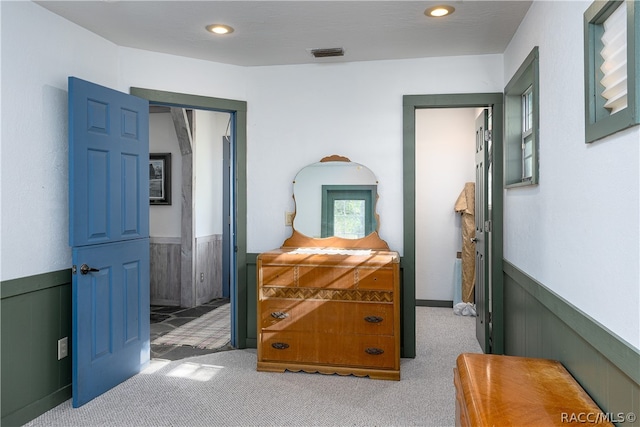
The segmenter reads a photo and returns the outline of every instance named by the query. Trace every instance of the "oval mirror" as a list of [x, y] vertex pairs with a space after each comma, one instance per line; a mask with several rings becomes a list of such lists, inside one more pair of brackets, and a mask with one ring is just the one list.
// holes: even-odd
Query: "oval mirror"
[[293, 189], [296, 211], [293, 224], [294, 230], [311, 238], [339, 237], [349, 239], [360, 239], [378, 230], [378, 219], [375, 209], [377, 197], [377, 180], [373, 172], [363, 165], [352, 162], [346, 157], [330, 156], [299, 171], [294, 180]]

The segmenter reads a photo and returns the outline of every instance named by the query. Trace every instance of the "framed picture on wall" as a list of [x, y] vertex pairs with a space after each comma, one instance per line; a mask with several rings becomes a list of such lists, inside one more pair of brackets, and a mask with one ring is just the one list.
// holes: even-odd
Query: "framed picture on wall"
[[171, 205], [171, 153], [150, 153], [149, 160], [149, 199], [151, 205]]

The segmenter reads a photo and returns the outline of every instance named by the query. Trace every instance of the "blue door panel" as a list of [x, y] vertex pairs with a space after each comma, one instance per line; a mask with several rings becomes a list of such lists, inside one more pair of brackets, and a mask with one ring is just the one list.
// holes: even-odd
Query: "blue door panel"
[[74, 268], [72, 279], [72, 379], [73, 407], [80, 406], [136, 374], [148, 363], [150, 355], [149, 328], [149, 229], [148, 166], [149, 159], [148, 136], [148, 101], [75, 78], [69, 77], [69, 161], [70, 227], [69, 232]]
[[137, 111], [132, 110], [125, 108], [121, 108], [120, 112], [122, 124], [121, 129], [121, 136], [125, 138], [130, 138], [134, 142], [138, 141], [139, 135], [139, 130], [140, 126], [139, 119], [139, 115]]
[[[132, 154], [123, 154], [121, 158], [122, 178], [122, 197], [121, 201], [122, 219], [120, 232], [122, 236], [137, 236], [141, 227], [141, 220], [140, 215], [141, 207], [139, 205], [141, 186], [139, 182], [140, 176], [141, 161], [140, 156]], [[148, 188], [145, 196], [143, 200], [148, 201]]]
[[[87, 101], [87, 114], [86, 116], [87, 130], [94, 134], [108, 134], [110, 130], [109, 122], [110, 120], [110, 103], [102, 102], [89, 98]], [[77, 114], [82, 114], [82, 111], [76, 111]], [[80, 118], [83, 116], [76, 116]]]
[[[148, 176], [143, 172], [148, 171], [148, 101], [75, 78], [69, 78], [69, 94], [70, 122], [69, 126], [70, 216], [70, 246], [78, 246], [149, 236], [148, 198]], [[96, 92], [96, 87], [104, 90]]]
[[109, 153], [102, 150], [87, 150], [87, 168], [79, 173], [87, 174], [88, 169], [94, 172], [88, 178], [85, 191], [86, 192], [88, 213], [87, 230], [87, 240], [91, 242], [97, 243], [109, 240], [109, 227], [108, 218], [106, 214], [109, 202], [109, 188], [104, 179], [96, 179], [95, 176], [104, 176], [108, 174], [109, 168]]
[[82, 405], [140, 371], [150, 359], [149, 319], [149, 238], [129, 241], [73, 248], [73, 258], [98, 270], [84, 275], [79, 272], [73, 275], [72, 283], [72, 343], [79, 343], [72, 353], [73, 374], [72, 383], [74, 407]]
[[87, 302], [92, 304], [92, 308], [93, 314], [86, 325], [90, 325], [92, 334], [90, 359], [92, 362], [96, 360], [109, 355], [112, 351], [109, 329], [112, 300], [111, 296], [112, 280], [111, 268], [103, 268], [98, 272], [92, 274], [88, 277], [90, 288], [90, 298]]
[[[140, 261], [134, 261], [123, 265], [123, 279], [124, 308], [123, 306], [124, 336], [123, 341], [126, 344], [142, 339], [142, 334], [145, 327], [141, 322], [140, 316], [141, 314], [140, 309], [142, 297], [141, 292], [144, 288], [140, 282], [141, 278], [145, 276], [141, 269], [142, 267]], [[145, 311], [149, 306], [148, 302]]]

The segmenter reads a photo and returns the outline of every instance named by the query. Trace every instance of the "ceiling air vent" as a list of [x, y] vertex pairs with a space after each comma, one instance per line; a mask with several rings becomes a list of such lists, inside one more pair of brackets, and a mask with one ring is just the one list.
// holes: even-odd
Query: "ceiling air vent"
[[311, 53], [315, 58], [334, 57], [344, 56], [344, 49], [342, 48], [322, 48], [318, 49], [311, 49]]

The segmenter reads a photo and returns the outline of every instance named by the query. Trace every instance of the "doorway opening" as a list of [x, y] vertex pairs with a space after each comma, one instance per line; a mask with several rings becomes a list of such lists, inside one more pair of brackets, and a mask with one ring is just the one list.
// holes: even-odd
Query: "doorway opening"
[[416, 180], [418, 175], [416, 165], [416, 110], [435, 108], [443, 109], [456, 108], [488, 108], [492, 113], [493, 128], [491, 133], [492, 147], [492, 178], [490, 184], [492, 200], [491, 229], [492, 244], [488, 246], [487, 271], [493, 271], [492, 279], [485, 282], [486, 297], [483, 303], [486, 316], [483, 320], [482, 328], [483, 334], [478, 336], [481, 346], [486, 353], [503, 353], [502, 272], [502, 132], [503, 108], [503, 93], [485, 93], [483, 94], [405, 95], [403, 101], [403, 160], [404, 222], [403, 297], [404, 302], [402, 319], [403, 341], [403, 357], [415, 357], [415, 312], [413, 308], [416, 304], [416, 246]]
[[[189, 184], [174, 192], [180, 211], [180, 240], [178, 257], [180, 258], [180, 305], [196, 317], [202, 312], [218, 312], [225, 305], [229, 311], [229, 347], [246, 348], [246, 298], [239, 297], [246, 292], [246, 102], [131, 87], [131, 94], [147, 99], [153, 108], [169, 109], [172, 116], [173, 128], [170, 133], [178, 137], [179, 147], [175, 160], [181, 163], [180, 175], [183, 182]], [[194, 156], [194, 149], [198, 150], [199, 145], [194, 145], [192, 139], [203, 127], [223, 129], [222, 133], [210, 132], [207, 143], [202, 146], [199, 153]], [[217, 282], [225, 284], [213, 298], [205, 292], [206, 286], [197, 286], [218, 273]], [[218, 271], [209, 270], [212, 251], [221, 267]], [[194, 170], [204, 171], [204, 178], [195, 176], [206, 183], [198, 185], [193, 182]], [[192, 203], [201, 199], [200, 207], [205, 207], [204, 214], [195, 203], [195, 210]], [[214, 181], [222, 185], [215, 191], [210, 191]], [[205, 254], [202, 262], [198, 263], [197, 255]], [[220, 224], [220, 229], [212, 230], [212, 224]], [[191, 194], [191, 204], [184, 199]], [[204, 121], [198, 121], [198, 116], [205, 117]], [[220, 219], [208, 221], [214, 216]], [[151, 152], [155, 148], [151, 142]]]
[[150, 281], [151, 349], [152, 357], [174, 360], [230, 348], [230, 244], [230, 197], [231, 113], [156, 105], [150, 105], [149, 134], [150, 158], [163, 157], [173, 160], [167, 163], [171, 170], [164, 185], [173, 196], [168, 203], [150, 203]]
[[[476, 118], [485, 112], [483, 108], [425, 108], [416, 110], [416, 258], [421, 261], [416, 265], [416, 299], [418, 305], [459, 308], [458, 303], [474, 304], [474, 278], [475, 252], [470, 237], [474, 237], [475, 168], [476, 134], [475, 124]], [[475, 307], [469, 306], [467, 311], [472, 315], [475, 311]]]

